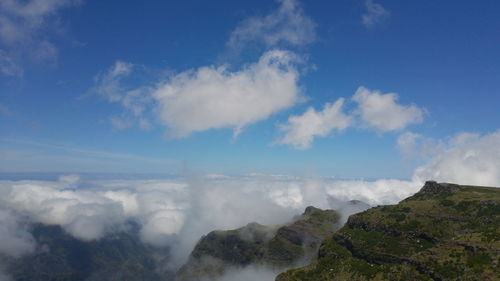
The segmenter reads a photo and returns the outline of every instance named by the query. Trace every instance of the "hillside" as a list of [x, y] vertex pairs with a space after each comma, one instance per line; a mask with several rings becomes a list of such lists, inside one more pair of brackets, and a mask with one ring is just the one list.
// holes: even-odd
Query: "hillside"
[[500, 192], [499, 188], [454, 185], [445, 183], [427, 182], [419, 192], [395, 205], [379, 206], [351, 216], [345, 226], [332, 236], [323, 242], [313, 263], [307, 266], [282, 273], [275, 279], [279, 281], [323, 281], [346, 280], [500, 280], [499, 260], [500, 256]]
[[64, 232], [60, 226], [34, 225], [32, 233], [37, 242], [42, 247], [35, 254], [16, 259], [6, 259], [7, 271], [15, 281], [37, 281], [41, 280], [60, 281], [66, 281], [121, 280], [143, 280], [154, 281], [156, 280], [172, 280], [172, 273], [159, 270], [162, 264], [168, 256], [168, 249], [156, 249], [146, 245], [139, 240], [137, 225], [130, 224], [130, 229], [110, 234], [99, 240], [86, 242], [77, 239]]
[[289, 224], [281, 227], [265, 226], [253, 223], [238, 229], [226, 231], [214, 231], [201, 238], [191, 254], [188, 263], [179, 270], [175, 281], [192, 281], [206, 278], [214, 280], [225, 272], [228, 266], [235, 266], [239, 267], [254, 264], [265, 265], [274, 268], [284, 268], [306, 262], [315, 254], [322, 240], [332, 235], [339, 227], [338, 223], [340, 216], [335, 210], [323, 210], [312, 207], [308, 207], [302, 215]]

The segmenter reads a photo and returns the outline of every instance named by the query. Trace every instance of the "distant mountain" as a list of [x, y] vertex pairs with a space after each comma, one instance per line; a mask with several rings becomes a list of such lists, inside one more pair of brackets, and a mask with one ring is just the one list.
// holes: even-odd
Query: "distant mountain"
[[321, 243], [325, 238], [330, 236], [340, 227], [339, 223], [340, 215], [334, 210], [323, 210], [309, 206], [302, 215], [298, 217], [291, 223], [280, 227], [274, 226], [266, 226], [254, 223], [238, 229], [225, 231], [214, 231], [202, 237], [193, 250], [188, 262], [178, 271], [175, 281], [217, 280], [229, 267], [241, 267], [251, 265], [264, 265], [274, 268], [282, 269], [310, 261], [310, 259], [316, 252]]
[[419, 192], [396, 205], [376, 207], [350, 217], [346, 225], [322, 243], [314, 262], [307, 266], [282, 273], [275, 280], [280, 281], [323, 281], [346, 280], [500, 280], [500, 188], [465, 186], [444, 183], [428, 182]]
[[168, 249], [159, 249], [148, 246], [141, 242], [138, 235], [138, 226], [131, 224], [129, 229], [108, 235], [99, 240], [87, 242], [79, 240], [64, 232], [61, 227], [38, 224], [34, 228], [32, 233], [41, 249], [35, 254], [16, 259], [6, 259], [7, 271], [15, 281], [100, 281], [104, 280], [111, 281], [137, 281], [142, 280], [146, 281], [172, 280], [174, 274], [161, 270], [161, 265], [168, 257]]

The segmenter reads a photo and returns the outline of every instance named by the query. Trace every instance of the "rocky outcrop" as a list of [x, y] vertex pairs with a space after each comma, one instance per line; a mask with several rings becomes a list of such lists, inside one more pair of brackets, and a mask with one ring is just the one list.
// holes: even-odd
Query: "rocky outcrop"
[[243, 267], [251, 264], [256, 265], [265, 265], [272, 268], [284, 269], [300, 262], [310, 260], [311, 256], [315, 254], [321, 243], [325, 238], [331, 236], [339, 227], [338, 222], [340, 217], [338, 213], [332, 210], [323, 210], [313, 207], [307, 207], [304, 213], [289, 224], [280, 227], [272, 226], [265, 226], [253, 223], [238, 229], [226, 231], [214, 231], [201, 238], [192, 252], [188, 262], [177, 272], [176, 281], [214, 280], [225, 272], [228, 267]]

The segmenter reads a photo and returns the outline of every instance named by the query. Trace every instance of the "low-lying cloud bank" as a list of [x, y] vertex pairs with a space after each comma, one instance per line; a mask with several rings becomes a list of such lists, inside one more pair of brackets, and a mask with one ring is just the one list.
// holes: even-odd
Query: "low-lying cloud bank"
[[82, 181], [75, 175], [66, 175], [55, 181], [34, 181], [30, 180], [12, 181], [0, 180], [0, 255], [17, 257], [34, 253], [38, 247], [29, 231], [28, 223], [33, 222], [62, 226], [70, 235], [85, 241], [98, 239], [111, 232], [120, 230], [127, 220], [133, 219], [141, 225], [141, 237], [144, 242], [157, 246], [168, 245], [172, 248], [173, 259], [171, 266], [176, 267], [183, 263], [199, 238], [213, 229], [233, 229], [254, 221], [263, 224], [277, 224], [284, 223], [310, 205], [322, 208], [330, 208], [344, 210], [344, 220], [350, 214], [359, 210], [351, 208], [343, 202], [354, 199], [362, 201], [372, 206], [382, 204], [394, 204], [418, 191], [425, 180], [435, 180], [468, 184], [500, 186], [500, 131], [483, 136], [472, 134], [459, 134], [440, 147], [440, 152], [429, 160], [427, 164], [417, 168], [411, 180], [382, 179], [375, 181], [349, 180], [336, 180], [320, 178], [250, 175], [242, 177], [193, 177], [183, 180], [98, 180]]

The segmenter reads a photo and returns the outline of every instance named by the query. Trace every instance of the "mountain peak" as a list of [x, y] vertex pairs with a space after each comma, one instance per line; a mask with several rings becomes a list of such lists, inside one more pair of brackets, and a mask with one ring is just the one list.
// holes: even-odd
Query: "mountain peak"
[[435, 181], [426, 181], [424, 185], [419, 192], [432, 193], [451, 192], [458, 190], [458, 185], [447, 183], [438, 183]]

